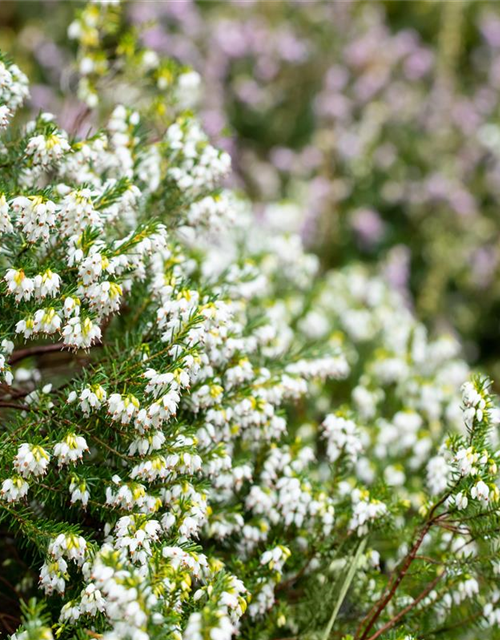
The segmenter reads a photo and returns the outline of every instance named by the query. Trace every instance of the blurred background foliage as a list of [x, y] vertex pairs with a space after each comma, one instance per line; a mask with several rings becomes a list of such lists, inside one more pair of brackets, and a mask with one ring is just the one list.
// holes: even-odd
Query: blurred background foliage
[[[461, 337], [469, 359], [500, 379], [500, 205], [500, 8], [496, 2], [364, 1], [233, 0], [217, 1], [171, 0], [131, 2], [126, 7], [127, 22], [134, 34], [154, 50], [192, 65], [203, 79], [202, 117], [209, 133], [232, 153], [236, 182], [255, 203], [256, 215], [267, 217], [275, 225], [301, 234], [310, 248], [318, 253], [325, 269], [362, 261], [385, 276], [431, 330], [451, 330]], [[0, 44], [36, 82], [32, 89], [32, 109], [62, 112], [63, 126], [75, 121], [81, 108], [76, 97], [76, 74], [65, 30], [80, 2], [2, 0], [0, 7]]]

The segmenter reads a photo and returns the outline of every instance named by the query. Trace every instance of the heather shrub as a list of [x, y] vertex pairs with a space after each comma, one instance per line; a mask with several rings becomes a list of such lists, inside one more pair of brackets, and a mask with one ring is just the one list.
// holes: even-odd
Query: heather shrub
[[[223, 640], [232, 638], [464, 638], [478, 625], [486, 637], [495, 637], [499, 619], [497, 412], [487, 379], [471, 375], [454, 338], [431, 338], [386, 282], [359, 265], [321, 273], [318, 259], [304, 250], [299, 237], [257, 222], [246, 199], [222, 186], [230, 168], [230, 156], [212, 145], [191, 107], [196, 86], [191, 70], [117, 34], [119, 6], [90, 4], [70, 27], [83, 77], [80, 88], [95, 126], [87, 136], [64, 130], [55, 115], [44, 112], [28, 122], [15, 115], [28, 95], [28, 79], [6, 56], [1, 61], [0, 337], [1, 485], [0, 494], [1, 622], [5, 633], [19, 640], [66, 638]], [[89, 48], [101, 66], [88, 70]]]

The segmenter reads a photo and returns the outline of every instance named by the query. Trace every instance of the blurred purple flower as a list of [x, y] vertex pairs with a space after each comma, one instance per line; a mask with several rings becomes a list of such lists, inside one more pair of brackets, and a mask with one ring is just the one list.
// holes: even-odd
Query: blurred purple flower
[[350, 224], [362, 249], [369, 250], [373, 249], [380, 243], [384, 236], [386, 231], [386, 225], [381, 218], [379, 214], [375, 210], [367, 208], [360, 208], [352, 212], [350, 216]]

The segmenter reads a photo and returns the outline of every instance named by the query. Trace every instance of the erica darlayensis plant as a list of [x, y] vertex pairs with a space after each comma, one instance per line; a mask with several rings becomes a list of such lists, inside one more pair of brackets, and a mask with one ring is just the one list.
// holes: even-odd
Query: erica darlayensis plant
[[[135, 106], [144, 101], [147, 78], [164, 87], [169, 83], [171, 64], [159, 57], [165, 53], [193, 66], [199, 74], [186, 70], [179, 82], [184, 106], [192, 106], [199, 95], [200, 75], [204, 88], [199, 115], [207, 131], [234, 154], [233, 176], [255, 202], [277, 201], [275, 213], [281, 208], [330, 269], [359, 259], [381, 265], [395, 286], [405, 290], [420, 317], [433, 327], [451, 326], [461, 334], [471, 357], [496, 376], [497, 356], [491, 336], [497, 329], [499, 250], [497, 207], [499, 184], [498, 84], [499, 18], [494, 3], [444, 3], [413, 2], [408, 12], [379, 0], [356, 2], [207, 2], [184, 0], [180, 2], [126, 2], [124, 14], [108, 11], [106, 24], [99, 26], [101, 12], [97, 6], [71, 27], [70, 40], [64, 35], [65, 16], [72, 11], [69, 3], [31, 3], [29, 12], [23, 3], [8, 2], [9, 16], [0, 26], [0, 37], [33, 66], [33, 108], [61, 113], [59, 123], [72, 131], [76, 122], [84, 134], [89, 121], [76, 96], [92, 105], [134, 98]], [[83, 43], [77, 60], [82, 79], [78, 91], [70, 71], [71, 45], [76, 38]], [[124, 64], [120, 74], [135, 73], [133, 85], [116, 81], [113, 45], [116, 41]], [[12, 39], [12, 30], [20, 26], [31, 36]], [[139, 40], [151, 49], [140, 53]], [[51, 30], [41, 28], [50, 19]]]
[[[497, 592], [498, 482], [494, 408], [487, 381], [478, 377], [458, 391], [468, 373], [452, 340], [431, 340], [387, 285], [360, 268], [319, 276], [317, 259], [304, 253], [299, 240], [256, 225], [247, 205], [219, 185], [230, 169], [229, 157], [212, 146], [192, 113], [183, 110], [191, 87], [183, 67], [153, 55], [129, 38], [112, 39], [120, 11], [115, 7], [90, 5], [69, 31], [81, 44], [78, 54], [80, 69], [91, 46], [96, 65], [79, 86], [96, 126], [86, 138], [63, 131], [56, 117], [45, 113], [24, 125], [11, 122], [27, 93], [27, 79], [4, 57], [0, 66], [2, 107], [0, 301], [1, 357], [0, 538], [2, 628], [19, 640], [72, 638], [205, 640], [287, 638], [465, 637], [474, 624], [493, 639], [500, 617]], [[112, 85], [123, 104], [113, 106]]]

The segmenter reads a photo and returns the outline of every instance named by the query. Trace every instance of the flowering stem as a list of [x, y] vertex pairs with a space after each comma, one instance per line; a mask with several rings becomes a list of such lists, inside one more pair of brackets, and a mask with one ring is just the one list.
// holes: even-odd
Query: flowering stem
[[335, 621], [341, 606], [352, 581], [355, 575], [359, 561], [367, 543], [367, 538], [365, 538], [360, 541], [348, 572], [343, 583], [335, 606], [329, 621], [322, 636], [322, 640], [328, 640]]

